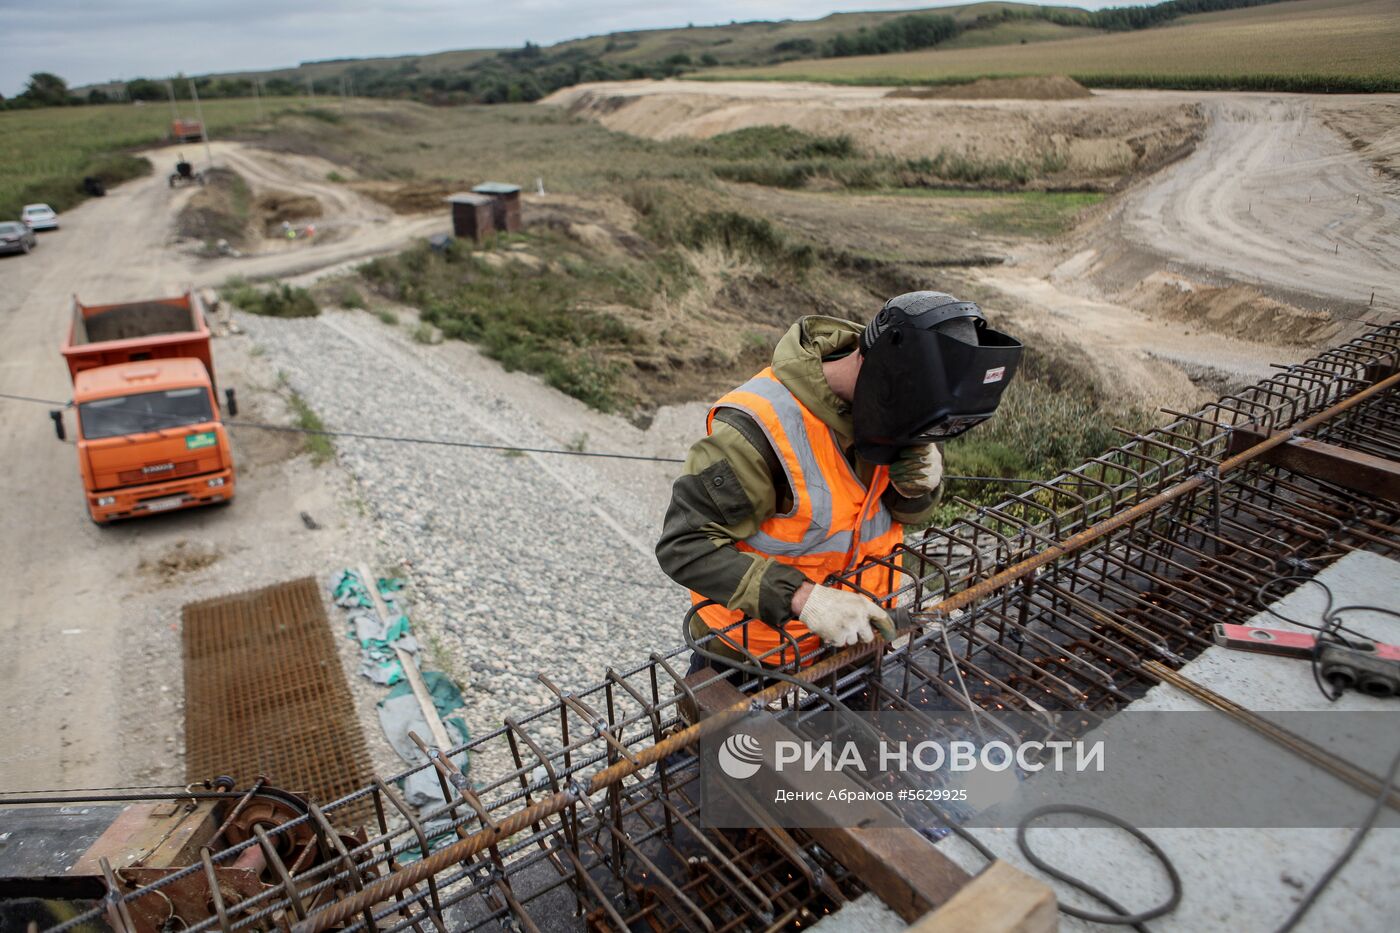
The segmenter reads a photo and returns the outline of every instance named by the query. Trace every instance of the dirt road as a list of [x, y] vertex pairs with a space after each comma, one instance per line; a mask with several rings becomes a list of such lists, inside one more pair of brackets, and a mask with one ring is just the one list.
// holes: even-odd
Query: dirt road
[[[1304, 95], [1167, 93], [1145, 96], [1200, 103], [1209, 123], [1195, 153], [1138, 184], [1100, 219], [1062, 242], [1026, 249], [1007, 265], [980, 271], [975, 277], [1010, 302], [1027, 336], [1082, 349], [1107, 389], [1150, 406], [1195, 404], [1229, 385], [1258, 380], [1275, 364], [1300, 361], [1320, 344], [1351, 336], [1370, 322], [1390, 319], [1400, 307], [1400, 188], [1322, 120], [1321, 108], [1347, 108], [1355, 120], [1392, 104], [1374, 97], [1318, 99]], [[1104, 92], [1122, 103], [1145, 97], [1144, 92]], [[1336, 327], [1319, 326], [1319, 315], [1332, 318]], [[1209, 286], [1233, 286], [1225, 296]]]
[[[1139, 245], [1178, 262], [1237, 280], [1363, 305], [1371, 302], [1394, 309], [1400, 306], [1400, 184], [1382, 174], [1322, 120], [1325, 108], [1378, 108], [1396, 95], [1321, 99], [1300, 95], [1223, 94], [1199, 96], [1210, 122], [1206, 134], [1196, 151], [1133, 192], [1122, 206], [1123, 231]], [[1134, 100], [1135, 92], [1105, 92], [1112, 99]]]
[[[0, 614], [0, 684], [0, 790], [183, 781], [178, 614], [182, 602], [362, 562], [371, 557], [361, 518], [337, 504], [345, 477], [332, 468], [314, 469], [282, 441], [237, 436], [234, 451], [240, 474], [239, 501], [226, 510], [196, 510], [108, 528], [93, 527], [86, 516], [72, 443], [58, 443], [43, 407], [0, 399], [0, 495], [4, 517], [0, 559], [10, 589], [5, 613]], [[327, 266], [394, 247], [445, 225], [443, 220], [393, 217], [384, 208], [323, 180], [329, 167], [313, 159], [277, 156], [222, 142], [214, 147], [215, 160], [245, 174], [255, 188], [267, 184], [324, 198], [327, 224], [337, 226], [338, 237], [276, 245], [264, 255], [208, 262], [168, 247], [172, 221], [190, 191], [170, 191], [163, 172], [119, 187], [65, 215], [59, 232], [41, 234], [39, 248], [29, 256], [0, 258], [0, 391], [57, 400], [70, 398], [67, 374], [58, 353], [72, 293], [100, 302], [176, 293], [188, 287], [218, 283], [234, 273], [260, 278]], [[218, 340], [215, 352], [221, 383], [238, 386], [247, 417], [285, 418], [274, 369], [250, 351], [247, 339]], [[298, 516], [307, 510], [325, 527], [309, 531]], [[158, 169], [172, 159], [169, 149], [149, 154]]]

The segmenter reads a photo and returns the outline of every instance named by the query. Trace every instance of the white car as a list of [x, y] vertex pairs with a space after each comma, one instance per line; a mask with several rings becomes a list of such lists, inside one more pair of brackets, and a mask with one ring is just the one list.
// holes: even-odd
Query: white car
[[47, 204], [30, 204], [23, 207], [20, 218], [33, 230], [57, 230], [59, 226], [57, 215]]

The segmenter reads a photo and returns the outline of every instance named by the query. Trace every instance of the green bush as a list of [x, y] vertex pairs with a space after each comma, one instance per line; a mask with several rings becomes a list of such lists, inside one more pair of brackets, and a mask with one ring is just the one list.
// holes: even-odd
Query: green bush
[[[619, 372], [614, 364], [603, 361], [599, 351], [630, 346], [640, 342], [640, 336], [617, 317], [589, 306], [597, 304], [635, 304], [646, 301], [653, 288], [628, 266], [603, 263], [569, 249], [564, 239], [549, 239], [548, 247], [557, 257], [558, 271], [547, 275], [518, 262], [491, 263], [457, 242], [441, 253], [422, 244], [393, 257], [376, 259], [360, 269], [364, 279], [389, 298], [418, 306], [423, 324], [419, 330], [430, 340], [435, 327], [445, 338], [472, 341], [508, 369], [532, 372], [552, 386], [599, 409], [609, 410], [617, 403], [612, 391]], [[531, 236], [523, 240], [540, 244], [542, 239]]]
[[766, 219], [731, 210], [700, 209], [694, 206], [683, 196], [663, 185], [641, 185], [630, 188], [626, 195], [629, 204], [642, 215], [641, 231], [660, 246], [696, 249], [714, 245], [737, 256], [749, 258], [767, 267], [772, 271], [800, 275], [816, 265], [817, 251], [811, 244], [799, 241]]
[[232, 279], [221, 290], [222, 297], [246, 312], [264, 316], [284, 318], [319, 316], [320, 309], [312, 295], [306, 289], [283, 284], [262, 288], [250, 284], [240, 279]]
[[[1017, 376], [1008, 388], [994, 417], [948, 443], [944, 449], [946, 473], [953, 475], [1032, 479], [1049, 479], [1120, 443], [1122, 438], [1112, 427], [1142, 428], [1152, 420], [1145, 412], [1134, 410], [1111, 410], [1100, 407], [1095, 389], [1064, 361], [1052, 360], [1028, 348]], [[1023, 485], [951, 480], [934, 520], [937, 525], [953, 519], [964, 510], [951, 500], [954, 495], [981, 505], [992, 505], [1024, 489]]]
[[[307, 432], [320, 432], [325, 430], [324, 424], [317, 414], [298, 393], [292, 391], [287, 399], [295, 418], [297, 426]], [[319, 465], [334, 458], [334, 446], [329, 436], [321, 433], [305, 433], [303, 437], [304, 448], [311, 458], [313, 465]]]
[[818, 158], [852, 158], [860, 156], [850, 135], [819, 136], [801, 131], [787, 125], [763, 125], [745, 128], [715, 136], [695, 145], [698, 153], [707, 157], [730, 159], [763, 159], [804, 160]]
[[342, 123], [344, 119], [343, 115], [324, 108], [312, 107], [303, 111], [304, 115], [313, 119], [330, 124], [334, 125]]

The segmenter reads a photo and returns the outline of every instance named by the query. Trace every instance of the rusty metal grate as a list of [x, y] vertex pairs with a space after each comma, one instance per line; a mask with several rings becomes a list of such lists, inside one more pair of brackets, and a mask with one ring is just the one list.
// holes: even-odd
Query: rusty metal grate
[[[332, 801], [364, 785], [372, 778], [367, 754], [316, 582], [305, 578], [249, 592], [188, 604], [183, 609], [183, 643], [186, 714], [187, 779], [204, 780], [223, 773], [233, 776], [241, 786], [249, 786], [260, 775], [321, 802]], [[344, 824], [358, 823], [370, 817], [366, 802], [333, 818]]]

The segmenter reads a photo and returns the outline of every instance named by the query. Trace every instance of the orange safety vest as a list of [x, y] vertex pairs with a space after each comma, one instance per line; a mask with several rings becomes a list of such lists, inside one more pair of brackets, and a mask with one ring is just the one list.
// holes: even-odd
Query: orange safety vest
[[[819, 419], [777, 379], [770, 366], [717, 401], [708, 414], [707, 431], [712, 433], [715, 414], [721, 408], [733, 408], [750, 416], [764, 432], [782, 464], [793, 499], [790, 511], [768, 517], [751, 537], [735, 543], [739, 550], [764, 555], [800, 571], [817, 585], [874, 556], [887, 556], [903, 538], [903, 529], [879, 499], [888, 485], [887, 472], [878, 469], [870, 490], [859, 480], [830, 427]], [[763, 621], [755, 620], [726, 634], [759, 658], [783, 644], [785, 648], [762, 659], [769, 665], [792, 663], [794, 657], [789, 640]], [[857, 585], [877, 599], [889, 596], [895, 575], [884, 567], [863, 573]], [[796, 640], [805, 666], [822, 643], [799, 620], [791, 619], [784, 631]], [[712, 629], [725, 629], [744, 618], [744, 613], [716, 604], [700, 609], [698, 615]], [[692, 605], [707, 599], [692, 590]]]

